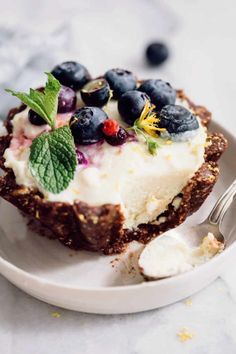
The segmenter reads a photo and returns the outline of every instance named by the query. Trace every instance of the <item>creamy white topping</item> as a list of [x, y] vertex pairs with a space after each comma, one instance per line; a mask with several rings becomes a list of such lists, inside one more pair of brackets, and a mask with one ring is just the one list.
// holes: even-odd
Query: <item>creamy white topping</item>
[[[72, 203], [77, 200], [96, 206], [107, 203], [120, 204], [125, 216], [125, 227], [134, 228], [139, 224], [155, 220], [167, 207], [174, 197], [178, 195], [204, 161], [204, 149], [206, 138], [206, 131], [201, 125], [196, 134], [191, 140], [183, 142], [164, 143], [162, 147], [158, 149], [156, 157], [150, 154], [143, 139], [139, 137], [139, 141], [128, 142], [121, 146], [113, 147], [106, 143], [87, 146], [80, 149], [88, 159], [88, 165], [78, 165], [74, 178], [66, 190], [58, 194], [49, 193], [41, 188], [30, 174], [28, 167], [29, 147], [32, 139], [43, 132], [49, 126], [34, 127], [28, 120], [28, 109], [15, 115], [13, 121], [13, 137], [11, 145], [5, 152], [4, 156], [6, 160], [5, 166], [13, 169], [17, 184], [22, 184], [31, 188], [38, 188], [48, 201], [58, 201]], [[123, 124], [118, 112], [116, 101], [111, 101], [104, 109], [110, 118], [116, 119]]]
[[201, 244], [197, 247], [190, 247], [178, 234], [164, 235], [156, 238], [147, 245], [142, 252], [139, 259], [139, 266], [142, 272], [147, 278], [158, 279], [175, 275], [191, 270], [191, 269], [208, 261], [223, 250], [224, 245], [215, 238], [213, 234], [209, 232], [202, 240]]

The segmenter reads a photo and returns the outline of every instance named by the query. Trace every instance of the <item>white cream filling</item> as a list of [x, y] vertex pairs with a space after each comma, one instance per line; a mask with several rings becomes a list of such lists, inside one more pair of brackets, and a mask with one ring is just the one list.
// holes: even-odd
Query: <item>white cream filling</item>
[[[26, 144], [16, 150], [12, 147], [6, 149], [4, 156], [6, 161], [5, 166], [13, 169], [17, 184], [21, 184], [31, 188], [38, 188], [44, 195], [47, 200], [72, 203], [77, 200], [96, 206], [108, 203], [120, 204], [125, 216], [125, 228], [135, 228], [138, 224], [152, 221], [165, 210], [174, 197], [178, 195], [204, 161], [204, 149], [206, 138], [205, 129], [200, 125], [198, 132], [189, 142], [174, 142], [170, 144], [165, 144], [157, 150], [157, 155], [153, 156], [147, 151], [147, 147], [142, 138], [137, 142], [129, 142], [119, 147], [114, 147], [106, 144], [81, 147], [81, 151], [88, 156], [90, 163], [87, 167], [78, 165], [74, 178], [67, 189], [58, 194], [49, 193], [41, 188], [30, 174], [28, 167], [29, 148]], [[15, 115], [13, 122], [13, 138], [23, 133], [26, 138], [32, 139], [44, 131], [46, 126], [37, 127], [28, 122], [28, 109], [25, 110]], [[104, 109], [110, 118], [116, 119], [122, 123], [121, 119], [117, 110], [117, 101], [111, 101]]]

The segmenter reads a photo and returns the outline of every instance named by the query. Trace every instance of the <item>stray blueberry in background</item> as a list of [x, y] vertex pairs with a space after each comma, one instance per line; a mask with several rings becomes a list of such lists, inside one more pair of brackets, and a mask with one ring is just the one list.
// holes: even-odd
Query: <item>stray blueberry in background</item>
[[164, 43], [160, 42], [157, 42], [149, 44], [146, 50], [146, 57], [149, 64], [157, 66], [161, 64], [166, 61], [169, 55], [169, 51], [167, 46]]

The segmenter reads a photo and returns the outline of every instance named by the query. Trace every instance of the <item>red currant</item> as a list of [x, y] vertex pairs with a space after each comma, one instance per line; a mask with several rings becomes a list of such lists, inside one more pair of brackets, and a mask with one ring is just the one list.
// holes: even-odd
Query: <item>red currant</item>
[[119, 130], [119, 125], [117, 121], [113, 119], [108, 119], [104, 121], [103, 125], [103, 129], [102, 129], [104, 134], [107, 136], [113, 136], [117, 134]]

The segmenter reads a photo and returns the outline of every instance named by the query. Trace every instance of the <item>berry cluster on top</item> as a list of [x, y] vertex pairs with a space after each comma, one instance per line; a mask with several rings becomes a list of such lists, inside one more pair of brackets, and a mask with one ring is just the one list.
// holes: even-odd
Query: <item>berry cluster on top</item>
[[[103, 77], [92, 79], [87, 69], [82, 65], [74, 61], [67, 61], [55, 67], [51, 73], [62, 85], [58, 100], [58, 113], [72, 112], [69, 124], [72, 134], [77, 145], [86, 145], [96, 143], [105, 139], [110, 145], [121, 145], [127, 141], [130, 137], [129, 128], [133, 127], [140, 118], [144, 110], [148, 109], [147, 115], [150, 115], [149, 125], [152, 124], [157, 138], [164, 130], [164, 134], [174, 138], [179, 135], [184, 136], [183, 134], [190, 131], [194, 132], [199, 128], [199, 124], [196, 118], [189, 110], [182, 106], [176, 104], [176, 92], [169, 83], [159, 79], [146, 80], [139, 85], [137, 80], [133, 74], [129, 71], [121, 69], [112, 69], [106, 72]], [[106, 105], [111, 98], [118, 101], [118, 111], [124, 122], [124, 126], [122, 128], [115, 119], [110, 119], [102, 108]], [[29, 110], [29, 121], [35, 125], [41, 125], [46, 123], [35, 111]], [[78, 109], [76, 107], [77, 95], [75, 95], [79, 91], [85, 106]], [[154, 114], [159, 119], [153, 119]]]

